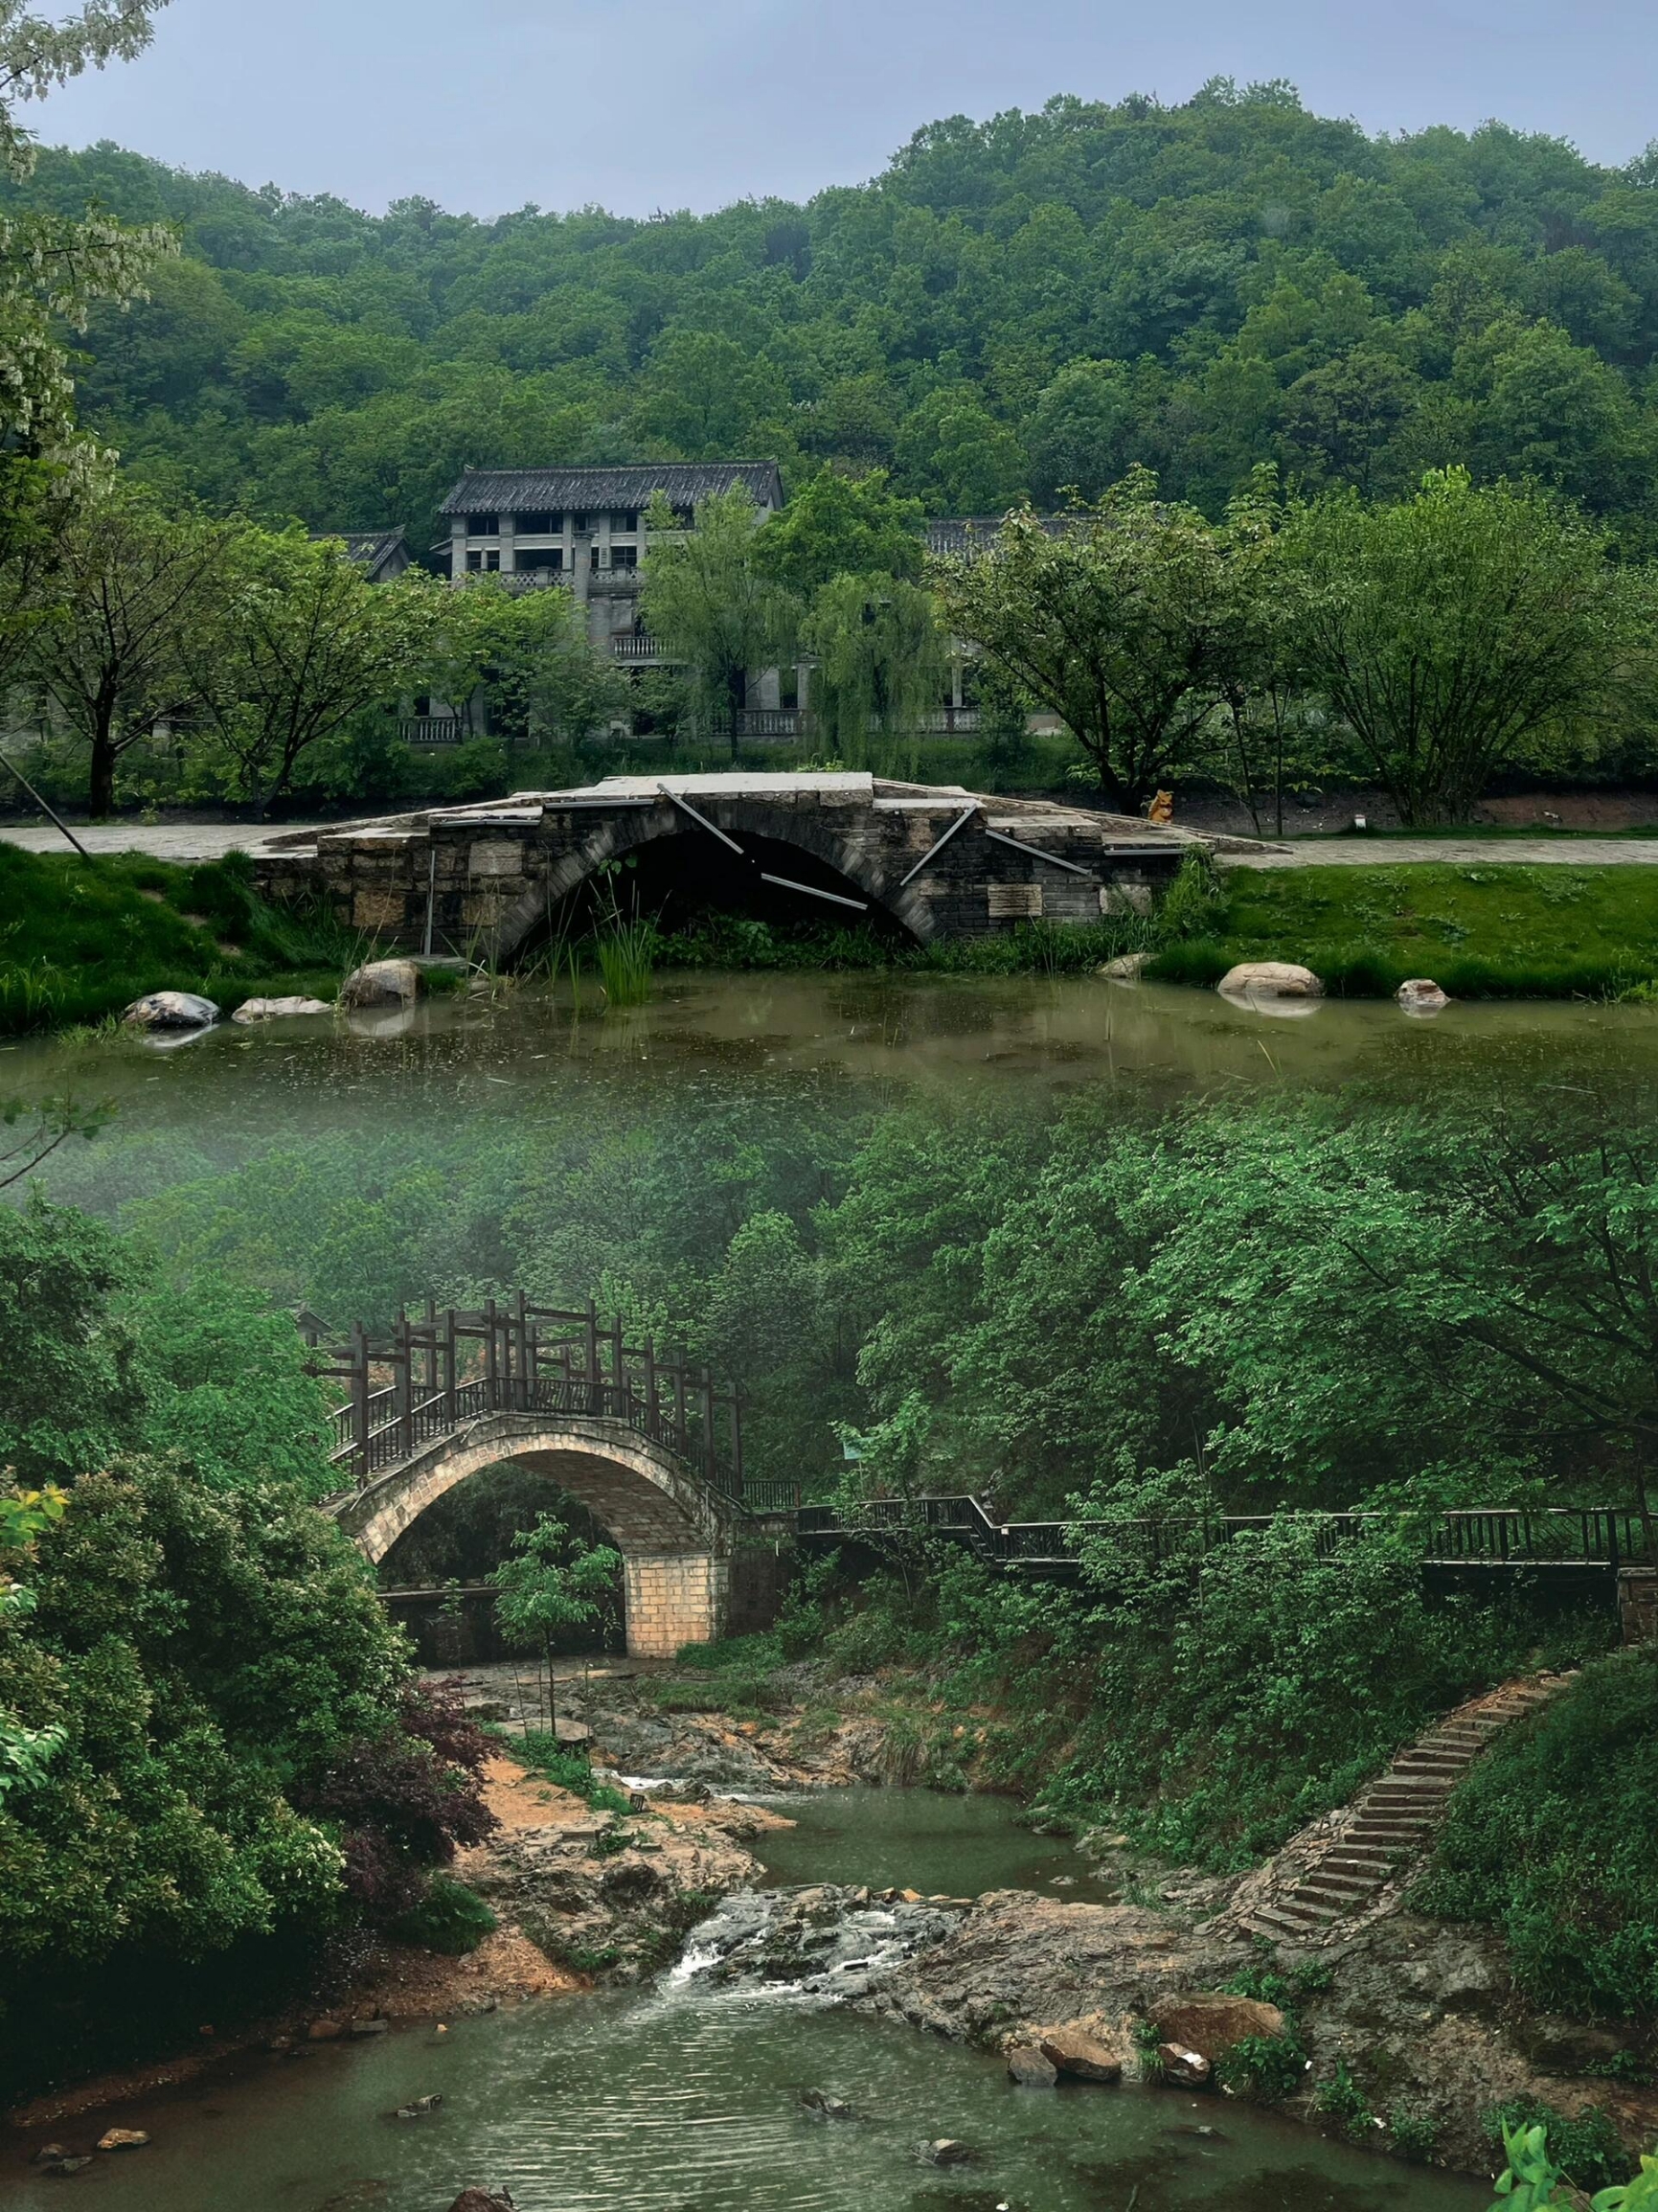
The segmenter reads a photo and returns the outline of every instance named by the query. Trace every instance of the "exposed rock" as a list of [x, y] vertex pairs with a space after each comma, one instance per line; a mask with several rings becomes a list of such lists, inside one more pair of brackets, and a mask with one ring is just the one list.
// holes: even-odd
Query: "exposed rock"
[[1397, 1002], [1407, 1012], [1419, 1014], [1438, 1013], [1450, 1003], [1448, 995], [1437, 982], [1424, 978], [1412, 978], [1402, 983], [1396, 993]]
[[970, 2162], [975, 2155], [970, 2146], [957, 2139], [940, 2138], [920, 2146], [919, 2155], [920, 2162], [937, 2167], [950, 2167]]
[[847, 2121], [853, 2119], [855, 2114], [850, 2103], [819, 2089], [814, 2088], [804, 2091], [801, 2098], [802, 2105], [811, 2116], [829, 2120]]
[[1211, 2061], [1200, 2053], [1171, 2041], [1165, 2041], [1159, 2045], [1158, 2058], [1165, 2080], [1176, 2085], [1195, 2087], [1208, 2085], [1213, 2071]]
[[328, 2041], [339, 2039], [345, 2032], [344, 2024], [335, 2018], [321, 2018], [310, 2021], [306, 2032], [310, 2041]]
[[34, 2152], [31, 2162], [36, 2165], [43, 2165], [55, 2162], [70, 2155], [67, 2147], [54, 2142], [43, 2145]]
[[350, 2024], [350, 2033], [352, 2038], [360, 2039], [378, 2036], [389, 2032], [389, 2020], [384, 2018], [354, 2018]]
[[390, 959], [365, 964], [347, 977], [340, 991], [340, 1003], [350, 1009], [411, 1005], [420, 997], [422, 988], [421, 970], [412, 959]]
[[480, 2188], [466, 2188], [454, 2201], [448, 2212], [515, 2212], [514, 2201], [509, 2190], [490, 2191]]
[[1058, 2069], [1039, 2047], [1033, 2045], [1017, 2045], [1007, 2053], [1008, 2072], [1012, 2081], [1021, 2087], [1053, 2088], [1057, 2083]]
[[1568, 2019], [1549, 2017], [1530, 2021], [1515, 2037], [1531, 2062], [1551, 2073], [1565, 2076], [1585, 2076], [1603, 2070], [1629, 2040], [1613, 2032]]
[[171, 991], [161, 991], [140, 997], [125, 1009], [122, 1021], [129, 1025], [154, 1030], [198, 1030], [215, 1024], [220, 1017], [220, 1010], [215, 1002], [199, 994]]
[[1292, 963], [1264, 961], [1238, 963], [1227, 972], [1216, 988], [1222, 994], [1244, 997], [1318, 998], [1324, 995], [1323, 982], [1308, 969]]
[[1154, 2017], [1159, 2035], [1166, 2042], [1198, 2053], [1213, 2064], [1241, 2041], [1251, 2038], [1274, 2039], [1283, 2035], [1286, 2023], [1282, 2010], [1268, 2003], [1226, 1993], [1198, 1993], [1158, 2009]]
[[330, 1015], [334, 1009], [327, 1002], [307, 996], [252, 997], [238, 1008], [232, 1016], [234, 1023], [250, 1026], [271, 1020]]
[[1099, 2020], [1090, 2018], [1038, 2030], [1035, 2041], [1040, 2052], [1059, 2072], [1076, 2079], [1108, 2085], [1121, 2081], [1124, 2064], [1118, 2051], [1101, 2038]]
[[429, 2093], [397, 2109], [396, 2117], [401, 2120], [415, 2119], [430, 2112], [441, 2107], [443, 2101], [442, 2093]]
[[108, 2153], [145, 2147], [151, 2141], [149, 2135], [145, 2131], [112, 2128], [98, 2139], [97, 2148], [100, 2152]]
[[92, 2166], [94, 2161], [90, 2155], [63, 2155], [41, 2165], [38, 2170], [43, 2173], [66, 2178], [74, 2176]]
[[1118, 982], [1129, 983], [1138, 982], [1154, 956], [1153, 952], [1142, 950], [1118, 956], [1101, 966], [1097, 972], [1102, 978]]

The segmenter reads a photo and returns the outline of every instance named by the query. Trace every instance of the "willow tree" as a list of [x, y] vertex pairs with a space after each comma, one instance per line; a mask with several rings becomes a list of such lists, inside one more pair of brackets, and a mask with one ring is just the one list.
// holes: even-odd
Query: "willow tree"
[[1138, 466], [1095, 503], [1077, 505], [1056, 527], [1026, 507], [1012, 511], [982, 552], [934, 562], [932, 579], [953, 630], [1003, 669], [1038, 705], [1059, 716], [1094, 765], [1103, 793], [1119, 810], [1135, 810], [1171, 775], [1202, 751], [1216, 709], [1220, 649], [1232, 613], [1222, 536], [1195, 508], [1160, 500], [1156, 475]]
[[873, 728], [898, 737], [915, 734], [924, 714], [938, 707], [945, 677], [948, 652], [933, 594], [924, 587], [891, 576], [842, 574], [821, 586], [802, 629], [802, 642], [813, 657], [812, 700], [821, 733], [833, 740], [838, 755], [854, 764], [861, 760]]
[[1299, 619], [1299, 656], [1306, 680], [1346, 725], [1360, 756], [1411, 826], [1465, 819], [1496, 770], [1518, 764], [1553, 738], [1592, 724], [1620, 706], [1636, 681], [1651, 589], [1636, 572], [1614, 565], [1612, 536], [1557, 497], [1527, 485], [1476, 485], [1464, 468], [1431, 471], [1412, 498], [1378, 507], [1343, 492], [1304, 509], [1290, 526], [1290, 542], [1305, 583]]
[[646, 513], [648, 543], [641, 603], [643, 618], [655, 639], [689, 665], [698, 710], [715, 724], [729, 719], [734, 736], [745, 703], [748, 672], [785, 661], [794, 652], [799, 620], [798, 603], [773, 576], [759, 550], [759, 513], [746, 488], [738, 485], [697, 503], [693, 530], [687, 532], [660, 497]]

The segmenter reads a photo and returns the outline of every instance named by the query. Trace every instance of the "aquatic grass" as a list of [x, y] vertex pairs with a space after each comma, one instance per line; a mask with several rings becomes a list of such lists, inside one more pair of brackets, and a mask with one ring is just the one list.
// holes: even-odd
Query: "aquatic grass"
[[648, 919], [637, 916], [627, 919], [615, 914], [595, 940], [594, 949], [607, 1007], [620, 1009], [644, 1005], [650, 999], [658, 936], [655, 926]]

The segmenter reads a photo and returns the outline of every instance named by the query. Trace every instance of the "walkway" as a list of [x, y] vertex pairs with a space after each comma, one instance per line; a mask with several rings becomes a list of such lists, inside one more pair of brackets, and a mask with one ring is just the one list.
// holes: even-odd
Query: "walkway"
[[[148, 858], [183, 864], [216, 860], [236, 850], [255, 851], [268, 838], [325, 826], [287, 823], [271, 825], [207, 823], [152, 824], [135, 821], [100, 824], [70, 823], [76, 837], [91, 855], [135, 853]], [[71, 849], [60, 831], [49, 825], [0, 825], [0, 843], [35, 853], [68, 853]]]
[[1572, 1672], [1513, 1682], [1458, 1709], [1396, 1757], [1389, 1768], [1351, 1804], [1311, 1825], [1241, 1886], [1227, 1915], [1248, 1932], [1305, 1948], [1351, 1935], [1359, 1924], [1397, 1908], [1431, 1850], [1453, 1790], [1497, 1734], [1508, 1724], [1535, 1711], [1577, 1677]]
[[1535, 837], [1471, 838], [1347, 837], [1308, 839], [1262, 846], [1253, 851], [1240, 842], [1215, 854], [1220, 867], [1270, 869], [1343, 866], [1387, 867], [1420, 864], [1499, 866], [1526, 865], [1600, 866], [1658, 864], [1658, 838]]

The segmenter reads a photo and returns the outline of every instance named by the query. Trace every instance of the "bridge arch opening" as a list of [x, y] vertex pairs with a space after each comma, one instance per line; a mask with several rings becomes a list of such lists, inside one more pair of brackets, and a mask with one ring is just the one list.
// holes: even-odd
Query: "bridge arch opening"
[[495, 1414], [438, 1441], [342, 1501], [336, 1517], [375, 1568], [426, 1512], [477, 1476], [505, 1465], [546, 1482], [549, 1508], [560, 1492], [577, 1502], [614, 1544], [623, 1560], [623, 1611], [626, 1649], [631, 1656], [670, 1657], [686, 1643], [715, 1641], [725, 1632], [730, 1589], [735, 1511], [692, 1477], [673, 1455], [618, 1424], [531, 1414]]
[[738, 833], [738, 853], [688, 820], [682, 829], [650, 837], [600, 862], [559, 900], [551, 900], [517, 948], [519, 959], [533, 958], [551, 943], [568, 942], [607, 926], [617, 915], [647, 918], [667, 933], [728, 920], [760, 924], [784, 939], [837, 929], [862, 929], [894, 947], [916, 945], [915, 932], [835, 858], [805, 843], [746, 828]]

